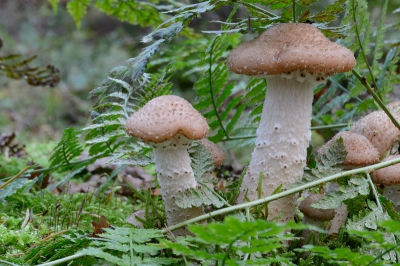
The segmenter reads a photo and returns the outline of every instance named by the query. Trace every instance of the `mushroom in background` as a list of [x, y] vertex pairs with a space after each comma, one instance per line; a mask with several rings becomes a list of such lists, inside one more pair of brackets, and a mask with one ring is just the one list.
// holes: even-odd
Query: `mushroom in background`
[[337, 134], [330, 140], [319, 149], [318, 154], [319, 159], [329, 148], [329, 147], [337, 141], [337, 139], [342, 138], [347, 154], [345, 161], [340, 165], [345, 169], [353, 169], [373, 164], [378, 163], [380, 158], [378, 150], [373, 146], [367, 138], [362, 135], [357, 134], [353, 132], [344, 131]]
[[[379, 156], [381, 159], [386, 156], [387, 153], [390, 149], [400, 138], [400, 131], [392, 122], [385, 112], [381, 110], [370, 113], [352, 125], [350, 131], [366, 137], [371, 143], [379, 152]], [[395, 118], [400, 122], [400, 113], [393, 108], [389, 108]]]
[[[334, 209], [317, 209], [310, 206], [318, 201], [324, 196], [320, 194], [310, 194], [301, 202], [299, 206], [299, 210], [304, 214], [303, 224], [310, 224], [322, 229], [322, 226], [324, 222], [334, 219]], [[303, 241], [307, 241], [311, 235], [311, 231], [307, 229], [308, 230], [303, 230]], [[313, 233], [316, 239], [318, 239], [319, 233], [314, 231]]]
[[[346, 72], [352, 69], [356, 63], [353, 53], [343, 46], [332, 42], [328, 39], [315, 27], [309, 24], [297, 23], [288, 23], [275, 25], [268, 28], [253, 41], [241, 45], [233, 50], [229, 56], [227, 62], [229, 69], [236, 73], [261, 78], [266, 78], [268, 87], [255, 143], [255, 147], [248, 170], [244, 178], [238, 199], [239, 203], [258, 198], [257, 189], [260, 173], [263, 175], [261, 197], [269, 196], [280, 184], [287, 185], [301, 179], [306, 162], [307, 150], [311, 136], [310, 128], [313, 94], [313, 90], [315, 86], [324, 82], [327, 77], [339, 72]], [[280, 221], [287, 221], [293, 219], [295, 211], [297, 195], [293, 195], [268, 203], [268, 219], [271, 220], [281, 215]]]
[[[400, 164], [395, 164], [384, 168], [379, 169], [373, 172], [371, 178], [375, 184], [379, 184], [384, 186], [382, 194], [393, 202], [395, 206], [395, 210], [400, 213]], [[388, 155], [383, 161], [383, 162], [395, 159], [400, 157], [400, 155]]]
[[[214, 167], [222, 166], [225, 161], [225, 157], [226, 159], [224, 152], [213, 142], [205, 138], [200, 140], [200, 144], [204, 146], [211, 154], [214, 162]], [[204, 174], [202, 178], [207, 182], [207, 186], [211, 189], [213, 189], [214, 188], [212, 180], [214, 179], [213, 173], [212, 172], [208, 172]]]
[[[204, 138], [208, 135], [209, 127], [204, 117], [196, 110], [192, 106], [189, 102], [177, 96], [169, 95], [164, 95], [151, 100], [129, 118], [126, 123], [126, 130], [129, 135], [136, 137], [147, 143], [153, 147], [158, 182], [161, 188], [162, 196], [166, 211], [167, 223], [170, 226], [198, 216], [204, 214], [203, 207], [193, 207], [185, 209], [179, 208], [175, 202], [176, 195], [188, 189], [197, 187], [198, 185], [194, 177], [190, 159], [188, 149], [192, 141]], [[177, 235], [186, 235], [190, 233], [187, 229], [182, 228], [173, 232]]]

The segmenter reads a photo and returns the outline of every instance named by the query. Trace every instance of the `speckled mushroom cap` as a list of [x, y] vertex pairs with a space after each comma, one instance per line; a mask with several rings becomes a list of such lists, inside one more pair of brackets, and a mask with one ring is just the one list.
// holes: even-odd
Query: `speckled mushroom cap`
[[353, 132], [344, 131], [337, 134], [330, 140], [326, 144], [322, 146], [318, 152], [319, 159], [326, 151], [337, 139], [342, 138], [347, 152], [346, 160], [341, 164], [349, 168], [353, 168], [360, 167], [372, 164], [379, 162], [379, 153], [377, 149], [368, 141], [368, 139], [361, 135], [357, 134]]
[[224, 163], [225, 159], [225, 155], [223, 151], [213, 142], [205, 138], [204, 138], [200, 140], [200, 142], [211, 154], [214, 161], [214, 164], [217, 168], [217, 166], [221, 166]]
[[389, 109], [398, 109], [400, 106], [400, 101], [398, 100], [399, 101], [395, 101], [388, 104], [385, 106]]
[[356, 62], [352, 51], [343, 46], [333, 42], [324, 36], [322, 32], [315, 27], [309, 24], [299, 23], [286, 23], [284, 24], [278, 24], [268, 28], [264, 32], [251, 42], [245, 43], [234, 49], [228, 57], [227, 64], [230, 70], [236, 73], [252, 76], [287, 74], [296, 70], [300, 70], [302, 76], [308, 73], [317, 77], [317, 81], [338, 72], [346, 72], [352, 69]]
[[300, 204], [299, 209], [304, 215], [315, 220], [321, 221], [325, 221], [333, 219], [334, 215], [334, 209], [318, 209], [311, 207], [311, 203], [312, 204], [317, 202], [324, 196], [320, 194], [311, 194], [305, 198]]
[[126, 123], [126, 130], [129, 135], [139, 138], [146, 142], [160, 143], [169, 140], [178, 134], [180, 134], [191, 140], [201, 139], [207, 136], [209, 132], [209, 127], [205, 118], [187, 101], [180, 97], [172, 95], [164, 95], [151, 100], [135, 113], [133, 113]]
[[[386, 153], [400, 137], [400, 132], [391, 121], [384, 111], [380, 110], [381, 111], [375, 111], [369, 114], [358, 121], [350, 128], [350, 131], [364, 136], [368, 139], [371, 143], [379, 152], [380, 157], [384, 156]], [[397, 120], [399, 121], [400, 114], [392, 109], [392, 113]]]
[[[400, 184], [400, 164], [395, 164], [393, 165], [379, 169], [373, 172], [371, 177], [373, 182], [377, 184], [381, 184], [389, 186], [391, 185]], [[400, 157], [400, 155], [390, 155], [385, 158], [382, 162], [383, 162], [395, 159]]]

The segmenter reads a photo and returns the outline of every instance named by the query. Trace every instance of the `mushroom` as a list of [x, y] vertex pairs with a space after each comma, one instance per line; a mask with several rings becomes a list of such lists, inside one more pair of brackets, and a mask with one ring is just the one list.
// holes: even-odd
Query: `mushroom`
[[[154, 161], [156, 166], [157, 178], [162, 192], [162, 196], [166, 211], [167, 223], [170, 226], [195, 217], [204, 213], [202, 207], [193, 207], [185, 209], [181, 209], [175, 202], [176, 195], [188, 189], [198, 187], [191, 165], [191, 161], [187, 150], [193, 140], [197, 140], [206, 137], [209, 131], [209, 127], [204, 117], [196, 110], [192, 106], [189, 102], [177, 96], [169, 95], [164, 95], [151, 100], [129, 118], [126, 123], [126, 131], [130, 135], [138, 138], [152, 146], [154, 151]], [[189, 233], [186, 229], [179, 229], [173, 232], [177, 235], [185, 235]]]
[[324, 154], [331, 145], [337, 141], [337, 139], [342, 138], [344, 143], [347, 154], [345, 161], [340, 165], [347, 169], [352, 169], [357, 168], [376, 163], [378, 163], [380, 158], [378, 150], [371, 144], [367, 138], [361, 135], [357, 134], [353, 132], [344, 131], [337, 134], [330, 140], [319, 149], [318, 154], [319, 159]]
[[[309, 24], [297, 23], [288, 23], [275, 25], [268, 28], [253, 41], [241, 45], [232, 51], [227, 60], [228, 67], [233, 72], [259, 78], [266, 78], [268, 86], [254, 149], [249, 167], [243, 180], [238, 199], [238, 203], [259, 198], [257, 189], [260, 173], [263, 177], [262, 182], [261, 197], [269, 196], [280, 184], [287, 185], [301, 179], [306, 162], [307, 149], [311, 136], [310, 128], [313, 94], [313, 90], [316, 85], [324, 82], [326, 77], [338, 72], [346, 72], [352, 69], [356, 63], [353, 53], [343, 46], [332, 42], [328, 39], [315, 27]], [[295, 211], [296, 195], [292, 195], [269, 203], [268, 210], [268, 220], [274, 219], [282, 214], [280, 221], [287, 221], [293, 219]]]
[[[322, 229], [322, 226], [324, 222], [334, 219], [334, 209], [320, 209], [314, 208], [310, 205], [319, 201], [324, 195], [318, 194], [310, 194], [301, 202], [299, 206], [299, 210], [304, 214], [303, 224], [310, 224]], [[310, 230], [306, 229], [307, 230], [303, 230], [303, 235], [304, 241], [307, 241], [311, 233]], [[316, 239], [319, 234], [318, 232], [313, 232]]]
[[[224, 163], [225, 159], [225, 155], [223, 151], [213, 142], [205, 138], [200, 140], [200, 144], [204, 146], [211, 155], [214, 162], [214, 166], [216, 167], [220, 166]], [[212, 172], [206, 172], [202, 177], [205, 181], [209, 181], [206, 185], [211, 189], [213, 189], [213, 185], [212, 183], [213, 177], [214, 179]]]
[[[379, 152], [379, 158], [383, 158], [390, 149], [400, 137], [400, 132], [383, 110], [379, 110], [371, 113], [361, 119], [352, 125], [349, 132], [353, 132], [365, 136], [371, 143]], [[390, 108], [392, 113], [397, 120], [400, 120], [400, 113], [392, 108]]]
[[[395, 210], [400, 213], [400, 164], [395, 164], [377, 170], [373, 172], [371, 178], [373, 182], [377, 184], [384, 185], [383, 192], [382, 194], [393, 202], [395, 206]], [[400, 155], [388, 155], [383, 161], [387, 161], [395, 159], [400, 157]]]

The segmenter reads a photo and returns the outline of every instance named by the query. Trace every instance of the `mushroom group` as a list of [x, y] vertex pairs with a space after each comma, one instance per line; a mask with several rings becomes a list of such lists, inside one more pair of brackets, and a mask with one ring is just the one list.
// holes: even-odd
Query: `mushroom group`
[[[206, 137], [209, 131], [209, 127], [205, 119], [198, 111], [194, 109], [190, 103], [180, 97], [171, 95], [164, 95], [151, 100], [129, 118], [126, 123], [126, 130], [129, 135], [136, 137], [147, 143], [153, 147], [158, 182], [160, 186], [163, 200], [166, 212], [167, 224], [170, 226], [198, 216], [204, 213], [202, 207], [193, 207], [185, 209], [180, 208], [175, 202], [177, 194], [191, 188], [196, 188], [198, 184], [195, 180], [188, 151], [188, 148], [193, 140], [198, 140]], [[188, 231], [185, 228], [174, 231], [175, 235], [187, 235]]]
[[[230, 70], [236, 73], [266, 79], [267, 83], [267, 91], [256, 139], [255, 146], [247, 172], [244, 177], [238, 199], [239, 203], [258, 198], [258, 189], [260, 173], [262, 177], [261, 197], [269, 196], [280, 184], [287, 185], [301, 179], [306, 162], [307, 150], [311, 136], [310, 128], [313, 94], [314, 87], [319, 84], [325, 82], [327, 77], [338, 72], [346, 72], [352, 69], [356, 63], [353, 53], [343, 46], [330, 41], [315, 27], [309, 24], [297, 23], [288, 23], [275, 25], [268, 28], [252, 42], [245, 43], [234, 49], [228, 57], [227, 64]], [[293, 219], [296, 206], [296, 196], [292, 195], [269, 203], [268, 210], [268, 220], [280, 217], [278, 221], [287, 221]]]

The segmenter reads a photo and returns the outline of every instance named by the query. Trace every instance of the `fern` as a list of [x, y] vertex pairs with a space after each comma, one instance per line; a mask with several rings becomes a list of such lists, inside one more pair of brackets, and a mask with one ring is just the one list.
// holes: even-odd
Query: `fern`
[[[87, 248], [78, 252], [79, 255], [86, 255], [104, 259], [114, 264], [123, 266], [138, 265], [169, 265], [175, 263], [177, 259], [162, 257], [161, 253], [162, 247], [159, 245], [152, 242], [154, 238], [162, 237], [162, 231], [154, 229], [138, 229], [117, 227], [114, 229], [105, 228], [106, 233], [100, 234], [104, 241], [94, 241], [91, 243], [92, 247]], [[111, 251], [107, 253], [105, 250]]]
[[294, 236], [289, 233], [290, 229], [302, 229], [306, 226], [292, 222], [285, 224], [278, 224], [264, 220], [246, 221], [241, 221], [234, 217], [229, 216], [225, 218], [224, 223], [210, 223], [206, 225], [189, 225], [189, 230], [195, 234], [195, 237], [188, 237], [185, 239], [178, 239], [175, 243], [162, 239], [160, 240], [164, 247], [173, 249], [175, 253], [184, 255], [190, 259], [201, 261], [207, 265], [236, 265], [240, 264], [247, 265], [265, 265], [278, 262], [288, 265], [294, 265], [291, 261], [295, 258], [289, 254], [284, 255], [279, 253], [279, 249], [283, 247], [282, 241], [294, 240]]
[[338, 191], [331, 192], [326, 195], [316, 203], [312, 204], [312, 207], [320, 209], [333, 209], [337, 208], [341, 206], [343, 201], [355, 198], [360, 195], [364, 196], [368, 195], [370, 191], [368, 182], [365, 178], [361, 177], [353, 177], [349, 180], [349, 184], [347, 185], [340, 184]]
[[345, 161], [347, 154], [342, 138], [339, 138], [331, 145], [327, 148], [325, 152], [321, 155], [320, 162], [316, 162], [315, 167], [311, 168], [305, 170], [304, 174], [301, 180], [295, 182], [286, 187], [289, 189], [294, 188], [298, 186], [303, 185], [321, 178], [337, 173], [341, 171], [341, 169], [337, 167], [332, 167], [342, 163]]
[[84, 149], [82, 145], [79, 143], [80, 131], [72, 127], [71, 127], [64, 130], [63, 137], [57, 145], [52, 155], [49, 160], [50, 160], [50, 168], [66, 167], [70, 167], [74, 165], [72, 160], [81, 155]]

